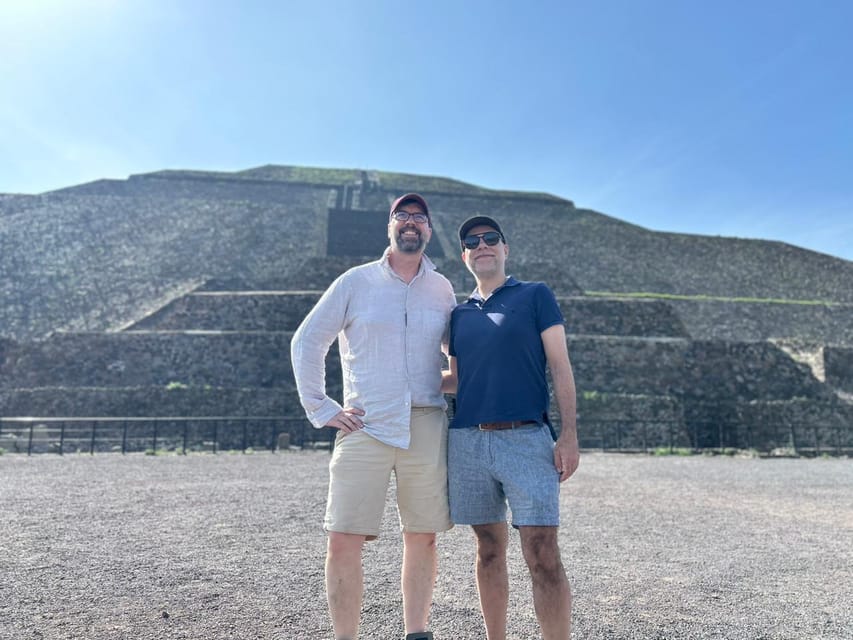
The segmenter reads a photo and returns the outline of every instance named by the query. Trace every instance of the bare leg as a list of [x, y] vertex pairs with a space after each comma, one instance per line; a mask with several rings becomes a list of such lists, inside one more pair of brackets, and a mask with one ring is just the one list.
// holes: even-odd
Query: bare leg
[[507, 614], [509, 598], [509, 585], [506, 558], [508, 539], [508, 530], [506, 522], [472, 526], [477, 540], [477, 552], [476, 575], [481, 608], [484, 620], [488, 640], [506, 640]]
[[366, 537], [361, 535], [333, 532], [329, 532], [326, 563], [326, 586], [329, 609], [336, 640], [353, 640], [357, 637], [363, 594], [362, 548]]
[[403, 532], [404, 548], [401, 580], [403, 599], [405, 633], [412, 633], [426, 631], [437, 570], [436, 534], [432, 533], [421, 533]]
[[557, 527], [523, 526], [519, 528], [523, 554], [531, 575], [535, 611], [539, 622], [544, 640], [569, 640], [571, 619], [571, 589], [561, 559], [557, 541]]

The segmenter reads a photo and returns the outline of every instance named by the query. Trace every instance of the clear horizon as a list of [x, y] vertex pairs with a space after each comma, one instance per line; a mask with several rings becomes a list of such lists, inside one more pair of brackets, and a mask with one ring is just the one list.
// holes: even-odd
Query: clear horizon
[[853, 261], [853, 77], [847, 68], [853, 49], [848, 33], [853, 20], [853, 4], [842, 0], [704, 3], [672, 0], [522, 3], [473, 1], [402, 5], [390, 2], [202, 2], [198, 0], [30, 0], [0, 5], [0, 68], [5, 80], [0, 108], [0, 193], [39, 193], [96, 180], [166, 169], [237, 171], [268, 164], [367, 169], [447, 177], [491, 189], [546, 192], [625, 221], [658, 231], [778, 240]]

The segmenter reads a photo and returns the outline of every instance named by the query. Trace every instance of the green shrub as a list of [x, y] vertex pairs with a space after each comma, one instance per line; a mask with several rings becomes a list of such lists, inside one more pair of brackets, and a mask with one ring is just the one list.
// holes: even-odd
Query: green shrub
[[674, 447], [671, 449], [668, 447], [656, 447], [652, 453], [656, 456], [668, 456], [672, 455], [677, 456], [687, 456], [694, 455], [692, 449], [683, 447]]

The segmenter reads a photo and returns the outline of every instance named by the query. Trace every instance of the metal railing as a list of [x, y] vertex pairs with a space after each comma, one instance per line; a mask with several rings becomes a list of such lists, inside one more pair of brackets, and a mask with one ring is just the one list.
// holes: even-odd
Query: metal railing
[[219, 416], [214, 417], [0, 417], [0, 449], [22, 453], [57, 453], [61, 455], [72, 452], [94, 453], [111, 451], [120, 453], [173, 451], [185, 454], [198, 451], [216, 453], [225, 450], [246, 452], [252, 449], [268, 449], [273, 452], [285, 445], [303, 448], [332, 448], [335, 433], [330, 429], [317, 430], [303, 417], [254, 416], [248, 417]]
[[[276, 450], [286, 447], [333, 449], [335, 429], [316, 429], [303, 417], [259, 416], [247, 417], [0, 417], [0, 449], [20, 453], [54, 453], [139, 452], [156, 453], [166, 451], [182, 453], [194, 452], [247, 451], [254, 449]], [[581, 449], [624, 452], [660, 452], [753, 450], [764, 453], [787, 452], [798, 455], [853, 455], [853, 425], [744, 422], [720, 420], [627, 420], [623, 418], [585, 417], [580, 415], [578, 425]]]
[[753, 450], [761, 453], [786, 452], [797, 455], [825, 455], [846, 456], [853, 455], [853, 425], [801, 423], [748, 423], [720, 420], [677, 420], [629, 421], [622, 419], [578, 419], [579, 442], [582, 448], [606, 451], [637, 452], [688, 450], [698, 452], [720, 452], [736, 450]]

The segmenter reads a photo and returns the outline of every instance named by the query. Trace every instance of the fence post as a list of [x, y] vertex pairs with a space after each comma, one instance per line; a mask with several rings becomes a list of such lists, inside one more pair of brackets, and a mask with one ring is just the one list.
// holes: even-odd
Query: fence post
[[278, 429], [277, 420], [273, 419], [272, 422], [272, 433], [270, 445], [270, 449], [272, 453], [276, 452]]
[[97, 422], [92, 420], [91, 438], [90, 447], [90, 455], [93, 455], [94, 453], [96, 437], [96, 428]]
[[184, 420], [183, 436], [182, 449], [182, 455], [186, 455], [187, 442], [188, 432], [188, 420]]
[[246, 420], [243, 420], [242, 441], [242, 453], [245, 453], [247, 446], [247, 431], [248, 425]]
[[214, 456], [218, 453], [218, 440], [219, 424], [219, 420], [215, 420], [214, 423], [213, 449]]
[[27, 455], [30, 456], [32, 452], [33, 434], [34, 429], [34, 425], [31, 421], [30, 426], [29, 433], [28, 446]]
[[59, 453], [61, 456], [64, 455], [64, 446], [65, 426], [65, 422], [63, 421], [60, 428], [60, 438]]
[[799, 453], [798, 452], [798, 444], [797, 440], [795, 424], [791, 421], [789, 430], [790, 432], [790, 438], [791, 446], [795, 454]]
[[124, 420], [123, 423], [122, 446], [122, 454], [125, 455], [127, 448], [127, 436], [128, 424], [127, 420]]
[[841, 456], [842, 449], [841, 444], [841, 435], [842, 426], [836, 425], [834, 430], [836, 443], [836, 455]]
[[159, 422], [155, 419], [153, 423], [153, 433], [152, 450], [156, 455], [157, 447], [158, 428]]
[[670, 420], [668, 423], [668, 430], [669, 452], [671, 456], [674, 452], [674, 447], [673, 426], [673, 422]]

